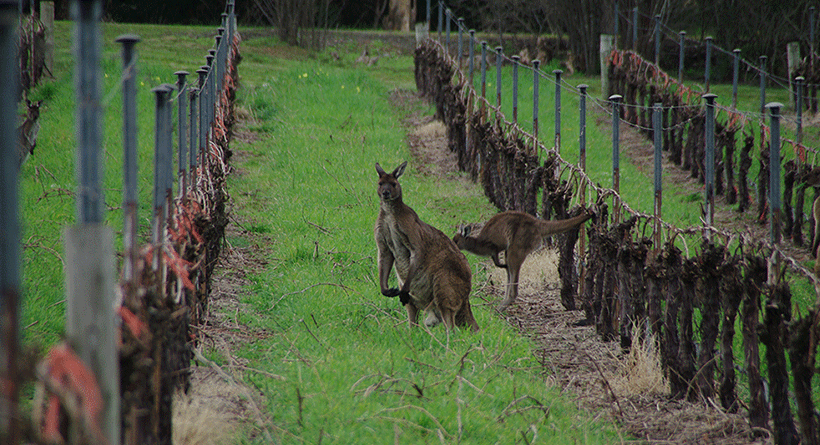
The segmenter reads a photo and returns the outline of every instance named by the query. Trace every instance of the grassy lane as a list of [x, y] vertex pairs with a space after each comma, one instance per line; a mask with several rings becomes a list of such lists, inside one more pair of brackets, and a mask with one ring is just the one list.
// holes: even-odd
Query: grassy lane
[[[529, 342], [495, 316], [490, 306], [482, 304], [481, 292], [474, 292], [474, 312], [482, 330], [477, 334], [457, 331], [448, 339], [443, 329], [407, 329], [405, 313], [396, 300], [382, 297], [378, 290], [372, 229], [378, 209], [375, 161], [390, 169], [404, 160], [411, 161], [403, 182], [405, 201], [416, 209], [422, 219], [450, 233], [458, 220], [477, 219], [493, 213], [479, 188], [456, 176], [443, 179], [419, 176], [404, 139], [403, 116], [409, 111], [390, 102], [391, 90], [413, 88], [411, 57], [382, 54], [375, 68], [352, 63], [361, 50], [355, 45], [336, 47], [338, 61], [329, 51], [320, 56], [280, 57], [283, 49], [270, 39], [245, 33], [239, 105], [252, 118], [247, 127], [259, 138], [235, 144], [238, 171], [229, 178], [234, 213], [247, 230], [265, 234], [271, 241], [267, 268], [255, 277], [239, 319], [243, 324], [267, 332], [261, 339], [245, 345], [238, 355], [263, 373], [247, 373], [246, 380], [264, 393], [272, 423], [271, 432], [284, 443], [494, 443], [604, 443], [618, 440], [612, 427], [574, 408], [573, 403], [559, 393], [532, 354]], [[474, 285], [482, 281], [474, 260]], [[279, 375], [284, 379], [271, 378], [264, 373]], [[257, 443], [248, 436], [243, 442]]]

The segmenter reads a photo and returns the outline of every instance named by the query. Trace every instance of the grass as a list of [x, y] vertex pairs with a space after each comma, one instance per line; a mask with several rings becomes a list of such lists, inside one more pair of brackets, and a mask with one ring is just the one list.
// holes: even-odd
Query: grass
[[[238, 320], [254, 332], [266, 334], [240, 348], [235, 357], [261, 373], [248, 372], [242, 377], [264, 395], [271, 433], [282, 442], [368, 443], [409, 442], [512, 443], [610, 443], [620, 439], [613, 425], [577, 409], [551, 382], [531, 352], [532, 344], [495, 316], [479, 290], [474, 293], [474, 312], [482, 330], [474, 335], [457, 331], [448, 338], [442, 329], [406, 329], [406, 316], [396, 300], [383, 298], [378, 291], [372, 230], [377, 211], [375, 161], [390, 170], [404, 160], [412, 161], [402, 180], [406, 200], [425, 221], [449, 233], [460, 221], [480, 221], [495, 213], [478, 187], [466, 187], [462, 177], [439, 179], [418, 175], [404, 139], [406, 130], [400, 120], [410, 111], [432, 114], [432, 109], [396, 109], [389, 96], [396, 89], [414, 90], [412, 58], [383, 52], [376, 67], [363, 67], [353, 62], [362, 49], [355, 43], [345, 43], [318, 54], [286, 47], [262, 29], [239, 29], [244, 35], [238, 104], [255, 139], [234, 141], [232, 146], [244, 160], [239, 171], [228, 177], [234, 216], [248, 230], [271, 241], [262, 254], [268, 264], [251, 278]], [[55, 78], [32, 92], [32, 99], [45, 99], [37, 150], [23, 168], [21, 182], [24, 235], [23, 333], [26, 344], [48, 346], [58, 341], [64, 329], [62, 228], [74, 222], [73, 89], [70, 46], [62, 45], [56, 52]], [[119, 232], [121, 133], [119, 84], [119, 49], [113, 38], [126, 32], [140, 35], [138, 85], [140, 168], [140, 224], [144, 240], [149, 228], [153, 138], [153, 86], [175, 82], [175, 70], [194, 72], [203, 59], [192, 59], [190, 54], [204, 55], [213, 42], [213, 28], [104, 23], [102, 64], [105, 130], [107, 222]], [[592, 179], [605, 186], [611, 185], [609, 123], [605, 118], [598, 126], [589, 110], [588, 162]], [[628, 162], [621, 162], [621, 189], [633, 208], [649, 212], [653, 204], [645, 190], [650, 177]], [[682, 226], [699, 224], [691, 209], [693, 192], [665, 183], [664, 215]], [[577, 95], [563, 94], [562, 156], [577, 161]], [[541, 80], [541, 112], [552, 110], [554, 85]], [[569, 84], [589, 83], [591, 96], [600, 96], [598, 77], [565, 76]], [[263, 443], [251, 427], [237, 433], [237, 443]], [[57, 22], [57, 42], [70, 42], [71, 23]], [[541, 135], [551, 140], [552, 119], [541, 117]], [[522, 99], [519, 122], [530, 122], [532, 112]], [[531, 94], [532, 77], [521, 76], [521, 95]], [[485, 275], [471, 256], [475, 286]], [[227, 360], [216, 349], [206, 354], [221, 364]], [[235, 247], [248, 244], [240, 238], [227, 239]], [[388, 47], [371, 43], [373, 52]]]
[[[398, 436], [402, 442], [412, 442], [511, 443], [526, 437], [539, 443], [608, 442], [618, 437], [606, 423], [579, 421], [587, 416], [568, 403], [547, 382], [529, 344], [485, 308], [474, 310], [482, 331], [475, 335], [456, 330], [448, 339], [443, 329], [407, 329], [405, 312], [395, 300], [382, 297], [378, 291], [372, 230], [377, 208], [375, 161], [390, 169], [410, 158], [404, 139], [405, 129], [400, 122], [406, 110], [397, 110], [388, 99], [394, 88], [412, 88], [412, 58], [382, 56], [375, 68], [355, 64], [348, 49], [339, 61], [320, 53], [315, 60], [275, 60], [276, 70], [252, 83], [244, 78], [238, 104], [258, 119], [250, 128], [261, 129], [259, 143], [233, 145], [238, 150], [248, 150], [253, 156], [242, 166], [242, 173], [228, 179], [236, 204], [255, 227], [264, 227], [274, 246], [270, 260], [276, 265], [256, 276], [251, 294], [244, 302], [249, 309], [240, 314], [241, 322], [270, 334], [244, 347], [241, 355], [262, 372], [247, 375], [247, 380], [265, 393], [275, 426], [274, 434], [284, 442], [385, 443]], [[417, 174], [412, 162], [402, 181], [405, 197], [424, 220], [448, 232], [459, 218], [493, 213], [479, 189], [465, 190], [454, 200], [451, 186]], [[245, 54], [270, 42], [248, 38], [243, 43]], [[284, 376], [284, 380], [269, 379], [267, 373]]]

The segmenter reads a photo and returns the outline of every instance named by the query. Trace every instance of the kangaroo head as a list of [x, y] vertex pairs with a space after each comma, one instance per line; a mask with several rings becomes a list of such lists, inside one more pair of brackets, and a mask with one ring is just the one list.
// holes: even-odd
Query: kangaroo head
[[401, 198], [402, 191], [398, 179], [403, 173], [407, 164], [406, 160], [391, 173], [386, 173], [378, 163], [375, 164], [376, 170], [379, 175], [378, 186], [378, 194], [383, 201], [392, 201]]
[[452, 238], [455, 244], [461, 248], [463, 243], [466, 238], [470, 235], [472, 226], [468, 224], [466, 225], [458, 225], [456, 234]]

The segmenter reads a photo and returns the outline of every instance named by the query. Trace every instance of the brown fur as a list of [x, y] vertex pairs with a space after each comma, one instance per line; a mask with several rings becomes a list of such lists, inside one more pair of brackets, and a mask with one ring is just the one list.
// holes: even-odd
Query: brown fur
[[[378, 192], [381, 201], [379, 214], [374, 229], [374, 235], [378, 249], [379, 284], [382, 294], [389, 297], [399, 296], [407, 311], [410, 324], [417, 325], [419, 309], [429, 312], [424, 324], [430, 326], [436, 324], [440, 317], [449, 332], [456, 325], [469, 327], [476, 332], [479, 328], [472, 314], [469, 299], [471, 288], [471, 271], [465, 256], [443, 232], [423, 222], [412, 208], [403, 203], [401, 187], [397, 180], [402, 174], [406, 166], [406, 161], [390, 173], [386, 173], [376, 162], [376, 169], [379, 175]], [[388, 287], [389, 277], [394, 266], [398, 276], [401, 289]]]
[[[481, 256], [490, 256], [496, 266], [507, 269], [507, 281], [505, 298], [498, 308], [503, 311], [516, 300], [518, 290], [518, 284], [520, 268], [527, 256], [534, 250], [541, 246], [544, 237], [565, 232], [582, 224], [594, 215], [588, 212], [572, 218], [556, 221], [551, 221], [538, 219], [526, 213], [515, 211], [507, 211], [495, 215], [485, 224], [476, 236], [470, 236], [469, 229], [464, 227], [452, 238], [459, 248]], [[499, 254], [504, 250], [506, 264], [500, 263]]]

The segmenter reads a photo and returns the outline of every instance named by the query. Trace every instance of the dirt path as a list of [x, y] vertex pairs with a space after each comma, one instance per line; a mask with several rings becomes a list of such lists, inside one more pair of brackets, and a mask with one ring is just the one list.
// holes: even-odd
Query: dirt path
[[[567, 312], [560, 304], [557, 251], [545, 249], [530, 256], [523, 267], [518, 301], [502, 317], [535, 345], [534, 353], [549, 372], [547, 378], [576, 400], [580, 408], [614, 420], [623, 427], [623, 435], [637, 438], [640, 443], [696, 444], [708, 443], [725, 444], [747, 444], [755, 441], [744, 410], [739, 414], [726, 414], [712, 403], [691, 403], [668, 399], [668, 390], [657, 360], [640, 353], [623, 355], [617, 342], [602, 342], [593, 327], [581, 327], [574, 325], [584, 317], [581, 311]], [[445, 126], [428, 116], [411, 115], [405, 121], [408, 131], [408, 143], [421, 173], [438, 177], [443, 181], [453, 180], [449, 173], [457, 169], [455, 155], [448, 150]], [[622, 134], [622, 146], [625, 154], [639, 163], [653, 162], [651, 146], [643, 136], [628, 127]], [[505, 274], [487, 261], [486, 266], [490, 272], [488, 283], [475, 283], [476, 288], [482, 287], [496, 301], [502, 300]], [[664, 166], [667, 173], [675, 175], [675, 180], [696, 190], [701, 186], [670, 164]], [[420, 100], [413, 92], [394, 92], [392, 99], [399, 102]], [[730, 220], [732, 210], [722, 209], [720, 219]], [[757, 443], [771, 443], [770, 438], [757, 438]]]

